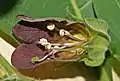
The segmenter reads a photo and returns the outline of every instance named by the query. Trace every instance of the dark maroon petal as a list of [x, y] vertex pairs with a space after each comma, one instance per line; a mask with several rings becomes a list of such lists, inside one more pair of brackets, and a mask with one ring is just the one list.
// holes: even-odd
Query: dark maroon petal
[[13, 31], [14, 35], [18, 38], [22, 40], [27, 43], [30, 43], [38, 41], [42, 38], [46, 38], [49, 42], [51, 40], [51, 36], [53, 35], [49, 34], [50, 33], [46, 30], [48, 29], [45, 29], [45, 24], [39, 23], [32, 23], [24, 21], [20, 21], [19, 23], [14, 26]]
[[[49, 42], [54, 41], [54, 39], [56, 40], [56, 38], [55, 33], [56, 33], [57, 37], [58, 38], [59, 34], [59, 31], [50, 31], [47, 29], [47, 25], [52, 24], [53, 24], [59, 29], [64, 29], [68, 31], [72, 34], [80, 33], [82, 32], [86, 32], [81, 34], [86, 35], [86, 33], [88, 37], [88, 34], [86, 30], [85, 29], [85, 24], [78, 22], [69, 21], [65, 19], [57, 18], [32, 18], [27, 16], [19, 15], [18, 18], [19, 18], [23, 21], [18, 22], [13, 28], [13, 32], [16, 37], [22, 40], [27, 43], [30, 43], [38, 41], [42, 38], [46, 38]], [[57, 39], [58, 41], [60, 39]]]
[[39, 63], [33, 64], [31, 63], [31, 59], [36, 56], [40, 58], [44, 57], [44, 55], [45, 55], [49, 52], [43, 49], [39, 49], [41, 48], [39, 47], [35, 44], [21, 44], [21, 45], [17, 47], [15, 51], [13, 52], [12, 57], [12, 62], [13, 66], [17, 67], [15, 68], [23, 69], [27, 69], [36, 67], [38, 64]]

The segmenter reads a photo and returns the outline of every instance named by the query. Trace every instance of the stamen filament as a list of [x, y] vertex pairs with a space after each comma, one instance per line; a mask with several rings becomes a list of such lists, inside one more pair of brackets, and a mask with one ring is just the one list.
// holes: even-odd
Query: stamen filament
[[[32, 63], [35, 63], [35, 62], [41, 62], [48, 58], [49, 56], [54, 55], [56, 52], [58, 52], [58, 50], [53, 50], [42, 58], [37, 60], [33, 60], [34, 59], [34, 56], [31, 61]], [[35, 58], [36, 58], [36, 57]]]

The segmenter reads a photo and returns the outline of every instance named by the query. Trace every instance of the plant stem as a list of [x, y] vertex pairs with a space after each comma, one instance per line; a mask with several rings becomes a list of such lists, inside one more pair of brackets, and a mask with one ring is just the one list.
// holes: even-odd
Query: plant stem
[[76, 17], [78, 20], [83, 20], [83, 19], [82, 15], [80, 11], [81, 11], [78, 7], [76, 1], [77, 0], [71, 0], [71, 3], [73, 7]]
[[17, 47], [20, 43], [14, 38], [9, 35], [5, 32], [3, 32], [0, 28], [0, 37], [7, 41], [8, 43], [15, 47]]
[[100, 68], [100, 80], [98, 81], [113, 81], [112, 76], [112, 69], [111, 62], [111, 58], [107, 58], [105, 62]]

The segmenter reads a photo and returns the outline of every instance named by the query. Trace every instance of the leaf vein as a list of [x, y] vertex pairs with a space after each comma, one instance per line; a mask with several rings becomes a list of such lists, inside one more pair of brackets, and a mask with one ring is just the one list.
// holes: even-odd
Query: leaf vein
[[114, 0], [118, 7], [120, 8], [120, 5], [118, 1], [116, 0]]

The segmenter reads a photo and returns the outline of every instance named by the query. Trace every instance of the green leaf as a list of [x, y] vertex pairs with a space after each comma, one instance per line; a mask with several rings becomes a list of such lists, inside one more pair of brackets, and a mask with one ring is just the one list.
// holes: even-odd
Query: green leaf
[[111, 46], [114, 56], [119, 60], [118, 58], [120, 58], [120, 50], [119, 52], [120, 44], [120, 40], [119, 35], [120, 37], [120, 30], [119, 32], [120, 28], [119, 25], [120, 27], [120, 16], [119, 18], [120, 12], [120, 0], [93, 0], [93, 2], [95, 9], [96, 13], [98, 17], [99, 18], [103, 19], [107, 21], [110, 27], [110, 32], [112, 43], [111, 41]]
[[110, 36], [108, 34], [108, 27], [109, 29], [107, 22], [103, 21], [105, 20], [98, 19], [86, 18], [85, 21], [88, 26], [89, 27], [95, 31], [101, 33], [105, 36], [110, 40]]
[[80, 7], [80, 8], [83, 18], [95, 18], [92, 4], [92, 0], [78, 0], [81, 1], [85, 1], [83, 5], [83, 6]]
[[[8, 13], [4, 15], [5, 14], [2, 14], [2, 18], [0, 14], [0, 29], [4, 32], [11, 36], [12, 38], [12, 30], [11, 32], [13, 25], [14, 27], [14, 24], [20, 20], [15, 17], [18, 15], [24, 15], [36, 18], [45, 17], [55, 17], [70, 18], [70, 16], [67, 11], [67, 7], [69, 7], [69, 9], [72, 9], [72, 6], [70, 0], [58, 0], [60, 1], [56, 0], [33, 0], [35, 1], [31, 0], [17, 0], [18, 2], [17, 1], [15, 6], [14, 4], [14, 6], [11, 10], [10, 9]], [[82, 10], [84, 15], [84, 13], [86, 13], [85, 16], [92, 16], [90, 15], [94, 16], [92, 11], [92, 6], [88, 4], [88, 6], [85, 6]], [[87, 2], [89, 0], [76, 0], [79, 5], [77, 6], [81, 6]], [[7, 8], [11, 8], [9, 7], [3, 7], [2, 11], [3, 10]], [[74, 12], [73, 9], [72, 12]], [[2, 13], [1, 10], [0, 13]], [[7, 3], [6, 1], [5, 3]], [[7, 4], [6, 6], [8, 6]], [[91, 10], [89, 10], [90, 8]]]
[[86, 54], [87, 52], [87, 57], [82, 60], [84, 61], [86, 65], [94, 67], [92, 66], [100, 66], [104, 61], [105, 57], [105, 53], [107, 50], [108, 44], [109, 46], [109, 41], [105, 38], [101, 36], [98, 35], [92, 39], [89, 43], [84, 46], [85, 50]]

